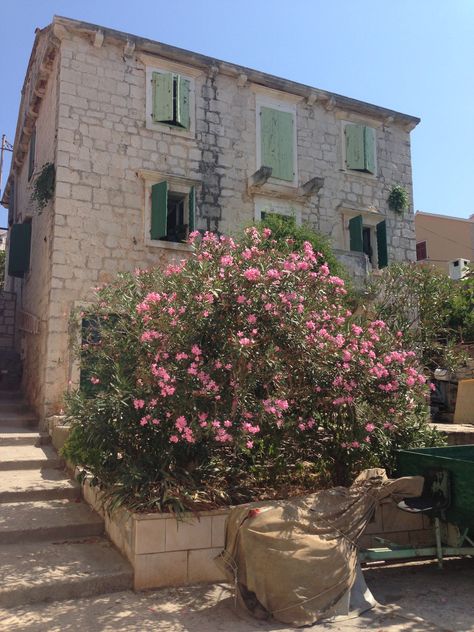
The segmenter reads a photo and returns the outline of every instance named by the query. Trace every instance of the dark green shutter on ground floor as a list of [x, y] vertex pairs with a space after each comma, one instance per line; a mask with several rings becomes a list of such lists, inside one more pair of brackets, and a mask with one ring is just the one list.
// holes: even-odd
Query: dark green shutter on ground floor
[[361, 215], [352, 218], [349, 222], [350, 246], [350, 251], [363, 252], [363, 220]]
[[168, 185], [166, 181], [158, 183], [151, 186], [151, 220], [150, 235], [151, 239], [156, 240], [163, 239], [167, 234], [167, 218], [168, 196]]
[[377, 238], [378, 267], [380, 269], [386, 267], [388, 264], [387, 232], [386, 227], [386, 222], [385, 220], [377, 224], [376, 228]]
[[9, 248], [8, 272], [9, 276], [22, 278], [28, 272], [30, 263], [31, 237], [31, 222], [27, 222], [20, 224], [14, 224], [11, 229], [10, 235]]

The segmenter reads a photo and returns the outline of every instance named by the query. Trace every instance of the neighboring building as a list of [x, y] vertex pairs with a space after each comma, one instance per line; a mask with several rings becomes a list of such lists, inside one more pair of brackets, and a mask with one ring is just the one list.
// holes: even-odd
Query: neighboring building
[[417, 211], [415, 215], [415, 224], [417, 261], [430, 263], [450, 273], [450, 263], [457, 262], [461, 264], [461, 260], [469, 261], [474, 263], [474, 214], [468, 219], [460, 218]]
[[[0, 228], [0, 251], [4, 251], [6, 248], [6, 243], [8, 231], [9, 230]], [[3, 279], [0, 280], [3, 282]]]
[[[412, 199], [410, 132], [420, 119], [187, 51], [87, 23], [56, 17], [51, 25], [37, 32], [23, 88], [12, 165], [3, 202], [9, 206], [10, 244], [9, 288], [21, 296], [17, 342], [24, 357], [24, 388], [27, 396], [42, 418], [58, 412], [67, 383], [77, 381], [77, 371], [71, 357], [68, 327], [73, 308], [92, 298], [92, 287], [111, 280], [119, 271], [162, 264], [189, 251], [181, 241], [192, 228], [234, 233], [266, 211], [292, 215], [330, 237], [342, 260], [360, 276], [366, 273], [369, 254], [373, 268], [382, 267], [390, 260], [415, 260], [415, 242], [412, 203], [403, 216], [390, 211], [386, 200], [393, 184], [403, 185]], [[41, 212], [31, 198], [33, 187], [49, 162], [55, 164], [56, 182], [54, 194]]]

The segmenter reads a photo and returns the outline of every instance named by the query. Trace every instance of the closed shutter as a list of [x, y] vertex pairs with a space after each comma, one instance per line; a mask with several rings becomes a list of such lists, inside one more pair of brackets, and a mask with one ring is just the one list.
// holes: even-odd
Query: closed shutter
[[375, 130], [370, 127], [364, 127], [364, 167], [367, 172], [374, 174], [375, 172]]
[[150, 237], [155, 240], [162, 239], [167, 236], [167, 229], [168, 185], [166, 181], [155, 184], [151, 186], [151, 220]]
[[176, 88], [177, 92], [176, 99], [176, 123], [186, 129], [189, 129], [190, 123], [189, 92], [190, 94], [190, 82], [178, 75], [176, 79]]
[[188, 223], [189, 227], [189, 233], [193, 232], [195, 229], [195, 186], [191, 186], [189, 193], [189, 201], [188, 205], [189, 219]]
[[386, 227], [386, 221], [382, 221], [376, 225], [377, 241], [378, 263], [378, 269], [385, 268], [388, 264], [387, 234]]
[[354, 170], [365, 170], [365, 149], [364, 151], [365, 143], [364, 139], [365, 137], [365, 127], [361, 125], [355, 125], [351, 124], [345, 126], [346, 154], [346, 168]]
[[417, 261], [423, 260], [427, 259], [427, 245], [426, 241], [421, 241], [423, 242], [418, 242], [416, 245], [416, 257]]
[[360, 215], [353, 218], [349, 221], [350, 245], [350, 251], [363, 252], [363, 223], [362, 216]]
[[261, 106], [260, 113], [261, 155], [261, 160], [262, 166], [272, 167], [272, 178], [289, 181], [293, 181], [295, 173], [294, 166], [294, 115], [289, 112], [285, 112]]
[[31, 237], [31, 222], [27, 222], [20, 224], [14, 224], [11, 229], [9, 245], [9, 249], [8, 272], [9, 276], [21, 278], [28, 272], [30, 263]]
[[153, 72], [152, 77], [152, 88], [153, 92], [152, 97], [152, 117], [154, 122], [164, 122], [173, 123], [173, 75], [170, 73], [163, 74], [161, 73]]

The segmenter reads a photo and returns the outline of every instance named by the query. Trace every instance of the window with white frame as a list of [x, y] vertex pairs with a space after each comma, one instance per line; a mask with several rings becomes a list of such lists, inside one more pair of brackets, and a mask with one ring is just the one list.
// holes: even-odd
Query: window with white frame
[[191, 232], [195, 231], [196, 199], [196, 187], [197, 183], [183, 178], [166, 175], [153, 174], [153, 172], [146, 172], [145, 183], [145, 242], [149, 245], [174, 248], [183, 246]]
[[349, 170], [374, 174], [376, 173], [376, 130], [372, 127], [360, 124], [350, 123], [344, 123], [344, 146], [345, 168]]
[[368, 214], [355, 214], [344, 215], [344, 223], [346, 238], [346, 243], [349, 247], [349, 251], [364, 253], [374, 268], [382, 269], [388, 265], [388, 256], [387, 233], [386, 221], [378, 214], [366, 213]]
[[256, 198], [255, 203], [255, 220], [260, 221], [269, 215], [279, 215], [294, 220], [297, 225], [301, 225], [302, 221], [302, 206], [288, 201], [275, 198]]
[[177, 64], [161, 60], [152, 64], [150, 56], [143, 59], [146, 66], [146, 127], [150, 129], [179, 134], [186, 137], [193, 137], [195, 129], [195, 77], [197, 73], [192, 69], [188, 69]]
[[263, 166], [272, 168], [271, 179], [278, 183], [295, 185], [297, 182], [296, 153], [296, 104], [276, 101], [269, 98], [259, 97], [257, 101], [257, 160], [258, 168]]

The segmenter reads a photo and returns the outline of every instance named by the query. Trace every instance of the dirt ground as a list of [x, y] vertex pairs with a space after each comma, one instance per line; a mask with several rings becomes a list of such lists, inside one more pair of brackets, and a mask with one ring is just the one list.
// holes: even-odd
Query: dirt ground
[[[174, 589], [165, 589], [143, 593], [123, 592], [93, 598], [36, 605], [10, 610], [0, 610], [0, 630], [7, 632], [148, 632], [288, 632], [294, 629], [271, 621], [257, 621], [235, 610], [232, 596], [227, 585], [201, 586]], [[357, 618], [335, 623], [322, 623], [302, 630], [318, 632], [357, 632], [366, 631], [383, 632], [474, 632], [474, 559], [447, 560], [444, 570], [439, 570], [434, 562], [418, 562], [371, 567], [364, 571], [368, 586], [380, 605]]]

